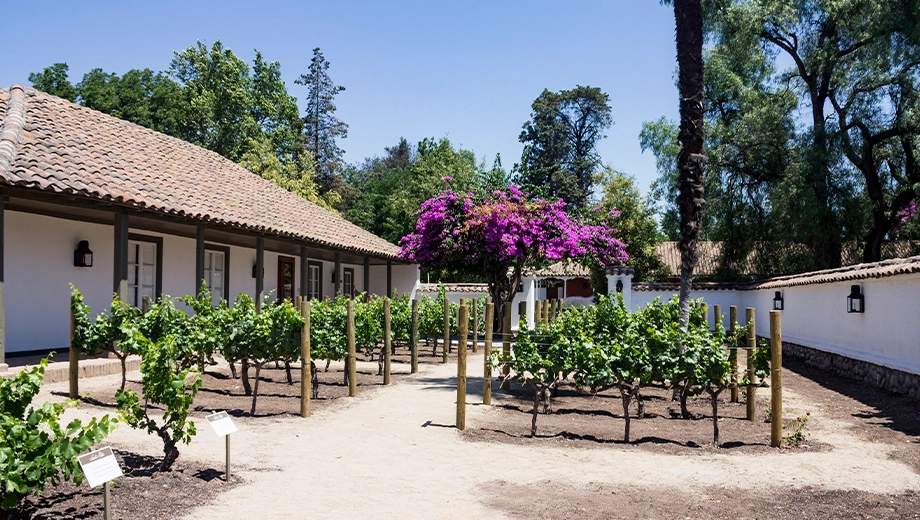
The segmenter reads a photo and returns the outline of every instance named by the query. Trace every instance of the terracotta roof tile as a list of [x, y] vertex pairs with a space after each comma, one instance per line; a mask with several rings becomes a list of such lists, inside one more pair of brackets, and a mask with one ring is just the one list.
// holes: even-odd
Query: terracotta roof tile
[[874, 263], [860, 264], [839, 268], [774, 278], [745, 285], [744, 289], [770, 289], [817, 284], [851, 281], [873, 278], [881, 278], [899, 275], [920, 273], [920, 256], [887, 260]]
[[0, 91], [0, 112], [3, 116], [0, 132], [0, 183], [121, 203], [161, 213], [301, 240], [313, 244], [395, 259], [399, 248], [338, 216], [261, 178], [220, 155], [183, 141], [29, 88], [16, 85]]

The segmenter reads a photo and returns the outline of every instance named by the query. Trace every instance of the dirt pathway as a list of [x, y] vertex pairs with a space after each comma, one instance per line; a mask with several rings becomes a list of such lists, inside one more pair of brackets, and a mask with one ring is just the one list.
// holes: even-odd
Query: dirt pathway
[[[494, 505], [504, 486], [525, 487], [538, 496], [540, 486], [577, 490], [630, 488], [704, 494], [717, 487], [734, 491], [778, 489], [858, 490], [871, 493], [892, 494], [920, 488], [920, 477], [910, 467], [889, 457], [891, 445], [871, 442], [853, 431], [853, 426], [816, 410], [814, 437], [834, 447], [826, 452], [781, 451], [739, 456], [712, 451], [688, 456], [656, 453], [615, 445], [599, 449], [564, 448], [549, 446], [464, 441], [454, 429], [455, 364], [422, 367], [422, 372], [397, 384], [319, 412], [307, 420], [295, 417], [236, 419], [241, 432], [232, 435], [233, 467], [245, 482], [190, 513], [188, 519], [317, 518], [512, 518]], [[222, 469], [224, 445], [205, 424], [199, 424], [199, 433], [190, 445], [182, 448], [182, 455]], [[161, 445], [143, 433], [121, 426], [110, 438], [111, 443], [143, 454], [158, 455]], [[475, 429], [478, 417], [491, 411], [478, 404], [481, 379], [471, 378], [467, 425]], [[88, 379], [81, 390], [87, 392], [113, 388], [112, 377]], [[787, 408], [808, 407], [793, 390], [785, 393]], [[470, 355], [469, 366], [478, 372], [483, 357]], [[49, 385], [45, 392], [66, 390], [66, 383]], [[91, 411], [83, 408], [68, 413], [84, 416]]]

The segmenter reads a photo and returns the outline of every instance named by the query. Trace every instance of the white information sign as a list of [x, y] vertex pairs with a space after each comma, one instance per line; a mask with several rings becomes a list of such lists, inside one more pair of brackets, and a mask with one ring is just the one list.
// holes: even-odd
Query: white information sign
[[81, 467], [91, 488], [94, 488], [98, 486], [123, 475], [122, 471], [112, 450], [110, 447], [106, 447], [78, 456], [78, 460]]
[[225, 436], [238, 430], [231, 418], [225, 410], [220, 412], [216, 412], [210, 415], [206, 416], [206, 418], [213, 429], [218, 436], [221, 437]]

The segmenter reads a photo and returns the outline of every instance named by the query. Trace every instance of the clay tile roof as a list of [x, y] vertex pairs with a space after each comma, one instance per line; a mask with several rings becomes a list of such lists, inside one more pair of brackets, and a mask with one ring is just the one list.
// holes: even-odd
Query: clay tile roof
[[590, 270], [585, 266], [569, 261], [561, 261], [544, 268], [532, 271], [526, 274], [530, 276], [542, 277], [565, 276], [587, 277], [590, 276]]
[[[488, 293], [488, 284], [466, 283], [448, 283], [443, 284], [447, 293], [467, 292], [470, 293]], [[423, 283], [419, 285], [417, 290], [421, 292], [432, 293], [437, 293], [439, 290], [440, 284], [436, 283]]]
[[778, 277], [746, 285], [743, 289], [770, 289], [817, 284], [852, 281], [871, 278], [880, 278], [899, 275], [920, 273], [920, 256], [887, 260], [874, 263], [860, 264], [839, 268], [794, 275]]
[[[715, 273], [719, 265], [719, 261], [722, 250], [722, 246], [721, 242], [700, 241], [697, 248], [698, 254], [698, 259], [697, 264], [694, 270], [694, 276], [711, 276]], [[668, 266], [670, 272], [676, 275], [680, 273], [681, 267], [681, 258], [680, 254], [679, 243], [675, 241], [659, 242], [656, 246], [657, 252], [659, 257], [664, 264]]]
[[220, 155], [183, 141], [35, 90], [15, 85], [7, 89], [0, 89], [0, 183], [30, 189], [66, 194], [122, 204], [159, 213], [299, 240], [312, 244], [392, 259], [396, 259], [399, 248], [328, 211], [263, 179]]
[[[651, 283], [642, 282], [632, 284], [632, 290], [640, 292], [649, 291], [678, 292], [680, 288], [680, 283]], [[692, 291], [709, 290], [732, 290], [740, 288], [737, 284], [730, 283], [710, 282], [694, 282], [691, 287]]]

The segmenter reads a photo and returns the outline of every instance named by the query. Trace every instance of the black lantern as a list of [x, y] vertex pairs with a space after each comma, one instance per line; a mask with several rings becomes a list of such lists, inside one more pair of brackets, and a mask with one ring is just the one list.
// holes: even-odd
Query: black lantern
[[624, 288], [624, 285], [621, 279], [618, 279], [615, 286], [615, 289], [617, 293], [622, 293]]
[[89, 249], [88, 242], [89, 241], [83, 240], [79, 241], [77, 249], [74, 252], [74, 267], [93, 267], [93, 252]]
[[[252, 278], [257, 278], [257, 265], [254, 264], [252, 268]], [[264, 268], [263, 266], [262, 273], [264, 279]]]
[[784, 310], [784, 300], [781, 291], [775, 291], [775, 295], [773, 301], [773, 310]]
[[851, 291], [847, 298], [847, 313], [864, 313], [865, 307], [864, 296], [861, 294], [859, 285], [851, 285]]

